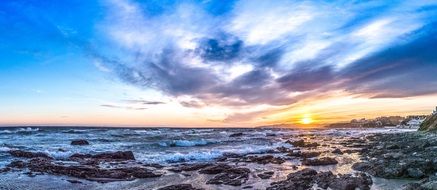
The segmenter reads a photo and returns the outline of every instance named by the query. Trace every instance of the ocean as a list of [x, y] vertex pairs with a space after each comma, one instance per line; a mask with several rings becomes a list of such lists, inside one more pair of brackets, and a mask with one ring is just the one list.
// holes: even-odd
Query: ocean
[[[369, 134], [380, 133], [398, 133], [412, 131], [411, 129], [396, 129], [390, 128], [368, 129], [290, 129], [242, 128], [238, 129], [220, 128], [197, 129], [177, 128], [120, 128], [52, 127], [5, 127], [0, 129], [0, 168], [7, 166], [11, 161], [16, 159], [8, 152], [12, 150], [20, 150], [34, 152], [43, 152], [60, 162], [70, 163], [69, 157], [75, 153], [88, 154], [96, 154], [105, 152], [124, 151], [132, 151], [137, 162], [147, 164], [158, 164], [168, 168], [183, 164], [208, 163], [214, 163], [219, 159], [231, 155], [247, 156], [252, 155], [273, 155], [279, 157], [285, 157], [284, 152], [278, 152], [277, 148], [284, 148], [291, 149], [295, 147], [286, 140], [303, 139], [312, 142], [316, 142], [323, 145], [314, 149], [320, 152], [325, 156], [334, 156], [330, 151], [334, 148], [339, 147], [345, 139], [351, 138], [360, 139]], [[28, 177], [17, 171], [12, 173], [0, 174], [0, 181], [3, 181], [4, 188], [11, 188], [21, 181], [13, 177], [17, 175], [22, 177], [21, 182], [26, 182], [34, 184], [29, 186], [18, 186], [38, 189], [39, 187], [56, 189], [61, 184], [71, 189], [80, 189], [84, 188], [95, 189], [153, 189], [159, 187], [163, 180], [169, 180], [182, 183], [200, 183], [208, 178], [201, 178], [198, 174], [188, 174], [192, 177], [176, 177], [169, 171], [164, 172], [166, 177], [160, 177], [160, 182], [148, 179], [141, 183], [129, 181], [125, 182], [100, 183], [83, 180], [80, 184], [64, 182], [72, 177], [46, 174]], [[261, 164], [248, 163], [243, 165], [254, 171], [273, 170], [277, 171], [273, 177], [267, 181], [249, 180], [246, 184], [253, 187], [266, 188], [270, 182], [285, 178], [295, 165], [299, 165], [299, 158], [285, 158], [285, 163], [279, 165], [271, 164]], [[350, 166], [361, 158], [355, 153], [350, 154], [334, 155], [340, 163], [334, 166], [325, 166], [311, 167], [321, 171], [331, 171], [335, 174], [354, 173]], [[395, 186], [404, 183], [394, 180], [375, 179], [381, 184], [374, 184], [374, 189], [383, 189], [384, 185], [393, 183]], [[201, 187], [207, 189], [238, 189], [242, 187], [206, 185], [202, 184]], [[71, 145], [72, 140], [84, 139], [91, 145], [81, 146]], [[61, 183], [54, 184], [48, 181], [63, 181]]]

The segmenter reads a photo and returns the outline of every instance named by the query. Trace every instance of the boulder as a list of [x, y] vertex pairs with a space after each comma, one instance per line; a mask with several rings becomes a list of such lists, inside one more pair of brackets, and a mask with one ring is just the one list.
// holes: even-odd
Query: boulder
[[232, 167], [226, 164], [216, 164], [218, 165], [209, 166], [199, 171], [199, 173], [204, 174], [217, 174], [222, 173], [227, 170], [232, 168]]
[[330, 165], [332, 165], [338, 164], [338, 162], [335, 158], [327, 157], [321, 157], [323, 158], [313, 159], [304, 159], [302, 162], [303, 165], [312, 166]]
[[88, 159], [107, 160], [136, 160], [132, 151], [117, 151], [115, 152], [106, 152], [93, 155], [89, 154], [81, 154], [77, 153], [70, 156], [70, 159], [74, 160], [81, 159]]
[[243, 133], [239, 132], [240, 133], [234, 133], [228, 136], [231, 137], [238, 137], [243, 136]]
[[259, 178], [264, 179], [268, 179], [272, 177], [274, 173], [273, 171], [266, 171], [268, 172], [264, 172], [257, 175]]
[[30, 158], [34, 158], [39, 157], [52, 159], [48, 154], [41, 152], [33, 152], [18, 150], [10, 150], [9, 152], [12, 156], [17, 157]]
[[371, 177], [363, 173], [359, 173], [355, 175], [334, 175], [331, 171], [325, 172], [321, 172], [317, 173], [314, 169], [307, 168], [300, 171], [292, 173], [288, 175], [286, 180], [271, 183], [271, 186], [266, 189], [269, 190], [285, 190], [289, 189], [298, 190], [305, 190], [310, 189], [315, 185], [323, 189], [342, 190], [353, 190], [358, 189], [365, 190], [369, 190], [373, 182], [372, 181]]
[[343, 154], [343, 152], [338, 148], [336, 148], [336, 149], [332, 151], [332, 153], [337, 154]]
[[215, 176], [211, 179], [206, 182], [208, 184], [221, 184], [235, 186], [240, 186], [246, 182], [249, 178], [250, 170], [247, 168], [233, 168], [226, 170], [226, 171]]
[[79, 140], [74, 140], [69, 144], [74, 145], [89, 145], [89, 142], [85, 140], [81, 139]]

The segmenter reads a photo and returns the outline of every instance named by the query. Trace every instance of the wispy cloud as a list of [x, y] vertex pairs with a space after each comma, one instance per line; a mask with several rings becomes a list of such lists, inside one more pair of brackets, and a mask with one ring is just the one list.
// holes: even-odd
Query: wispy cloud
[[102, 104], [99, 106], [103, 107], [112, 108], [122, 109], [135, 110], [144, 110], [148, 108], [143, 107], [139, 107], [125, 106], [110, 104]]
[[106, 19], [100, 26], [106, 37], [114, 46], [123, 50], [122, 55], [114, 56], [117, 61], [109, 63], [123, 80], [134, 85], [155, 89], [173, 97], [190, 97], [190, 101], [181, 101], [182, 105], [189, 107], [200, 107], [208, 105], [235, 106], [267, 105], [274, 106], [287, 106], [310, 97], [315, 92], [325, 92], [342, 90], [352, 94], [360, 94], [375, 98], [384, 97], [403, 97], [437, 93], [434, 88], [437, 78], [431, 74], [436, 68], [436, 49], [430, 47], [436, 44], [435, 13], [432, 2], [400, 2], [396, 3], [374, 2], [324, 2], [308, 1], [295, 3], [287, 1], [234, 1], [218, 14], [210, 10], [208, 2], [200, 3], [176, 3], [158, 12], [154, 12], [144, 8], [148, 6], [147, 2], [137, 2], [118, 0], [108, 2], [110, 10]]

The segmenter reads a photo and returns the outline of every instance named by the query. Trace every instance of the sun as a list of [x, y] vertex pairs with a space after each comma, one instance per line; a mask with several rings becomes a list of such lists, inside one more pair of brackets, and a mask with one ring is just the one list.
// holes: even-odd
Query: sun
[[310, 124], [314, 121], [313, 120], [310, 116], [305, 116], [301, 119], [301, 123], [304, 124]]

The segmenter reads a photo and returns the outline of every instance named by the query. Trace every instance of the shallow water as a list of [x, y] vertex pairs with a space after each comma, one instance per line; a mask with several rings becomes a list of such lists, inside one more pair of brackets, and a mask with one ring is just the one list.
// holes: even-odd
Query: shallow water
[[[359, 155], [353, 154], [333, 155], [330, 151], [336, 147], [341, 147], [342, 140], [349, 138], [359, 138], [372, 133], [396, 133], [410, 131], [410, 129], [342, 129], [311, 130], [273, 129], [184, 129], [162, 128], [132, 129], [98, 128], [55, 128], [0, 128], [0, 168], [6, 165], [13, 159], [6, 151], [15, 149], [45, 152], [58, 159], [66, 159], [74, 153], [94, 153], [110, 151], [129, 150], [133, 151], [136, 159], [143, 163], [158, 163], [165, 166], [169, 166], [181, 163], [211, 162], [227, 153], [234, 153], [242, 155], [255, 154], [264, 154], [281, 146], [292, 148], [290, 144], [284, 142], [288, 140], [292, 140], [299, 136], [309, 142], [318, 142], [327, 146], [317, 147], [316, 151], [323, 152], [321, 156], [336, 156], [339, 164], [332, 166], [311, 167], [321, 171], [331, 171], [335, 173], [352, 173], [351, 165], [359, 160]], [[71, 189], [144, 189], [154, 188], [164, 185], [180, 183], [190, 183], [197, 184], [206, 189], [240, 189], [228, 186], [204, 185], [209, 177], [192, 172], [187, 176], [168, 172], [162, 177], [155, 179], [146, 179], [124, 182], [116, 182], [101, 184], [94, 182], [85, 181], [81, 184], [72, 184], [66, 181], [70, 177], [60, 176], [39, 175], [35, 177], [29, 177], [19, 173], [0, 174], [1, 186], [11, 188], [18, 183], [22, 185], [32, 184], [31, 189], [42, 189], [64, 187]], [[287, 174], [294, 171], [291, 166], [300, 164], [300, 160], [289, 158], [284, 164], [278, 165], [273, 164], [261, 165], [250, 163], [238, 163], [254, 171], [265, 171], [272, 170], [276, 172], [272, 179], [267, 180], [251, 177], [245, 185], [251, 185], [260, 189], [265, 189], [271, 182], [285, 179]], [[404, 181], [376, 179], [372, 189], [384, 189], [395, 188], [405, 183]], [[90, 146], [71, 146], [70, 142], [76, 139], [85, 139], [90, 142]], [[244, 133], [241, 137], [229, 137], [233, 133]], [[273, 153], [277, 156], [285, 156], [281, 153]], [[60, 181], [54, 184], [50, 181]], [[305, 167], [300, 165], [300, 169]]]

